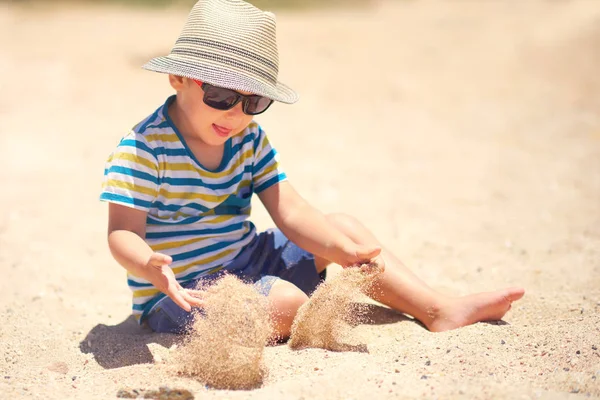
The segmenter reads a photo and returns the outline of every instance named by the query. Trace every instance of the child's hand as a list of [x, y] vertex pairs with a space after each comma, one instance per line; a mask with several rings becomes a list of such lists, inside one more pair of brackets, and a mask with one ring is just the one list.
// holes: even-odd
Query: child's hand
[[179, 306], [186, 311], [190, 312], [192, 306], [203, 306], [203, 301], [196, 296], [201, 296], [202, 291], [184, 289], [177, 281], [173, 272], [169, 265], [171, 264], [172, 258], [166, 255], [158, 253], [153, 253], [146, 265], [147, 278], [155, 287], [168, 296]]
[[343, 268], [354, 266], [371, 262], [375, 262], [384, 267], [383, 257], [381, 255], [381, 248], [377, 246], [371, 246], [355, 244], [351, 247], [344, 249], [343, 259], [339, 263]]

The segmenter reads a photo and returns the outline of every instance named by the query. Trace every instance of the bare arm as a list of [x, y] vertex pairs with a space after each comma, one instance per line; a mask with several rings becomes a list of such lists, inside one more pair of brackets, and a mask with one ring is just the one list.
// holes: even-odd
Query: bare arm
[[184, 291], [176, 280], [170, 266], [172, 259], [167, 255], [155, 253], [145, 241], [146, 221], [147, 213], [142, 211], [109, 202], [108, 242], [111, 253], [117, 262], [133, 275], [149, 281], [158, 289], [173, 299], [173, 301], [186, 311], [190, 311], [191, 306], [199, 306], [202, 302], [190, 294], [199, 294], [194, 291]]
[[111, 253], [117, 262], [133, 275], [149, 280], [146, 268], [148, 261], [154, 252], [152, 250], [144, 240], [146, 227], [146, 217], [147, 213], [142, 211], [112, 203], [109, 204], [108, 242]]
[[329, 221], [324, 214], [312, 206], [303, 198], [297, 192], [289, 182], [282, 182], [272, 186], [258, 194], [259, 197], [275, 223], [288, 239], [300, 247], [316, 255], [346, 267], [361, 262], [369, 261], [380, 253], [381, 249], [377, 247], [368, 247], [356, 244]]

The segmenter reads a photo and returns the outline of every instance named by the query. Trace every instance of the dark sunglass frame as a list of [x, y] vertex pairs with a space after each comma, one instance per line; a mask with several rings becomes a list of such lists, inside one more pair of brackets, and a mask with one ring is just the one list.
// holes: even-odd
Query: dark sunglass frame
[[[223, 88], [209, 84], [203, 81], [200, 86], [204, 91], [203, 102], [209, 106], [209, 107], [224, 111], [229, 110], [236, 106], [242, 100], [242, 110], [247, 115], [258, 115], [265, 112], [271, 105], [274, 101], [263, 96], [255, 95], [245, 95], [231, 89]], [[207, 99], [208, 93], [206, 93], [211, 90], [217, 90], [225, 92], [236, 97], [234, 102], [224, 107], [217, 104]], [[250, 102], [256, 99], [260, 100], [265, 99], [269, 100], [268, 104], [263, 110], [253, 113], [247, 111], [250, 106]]]

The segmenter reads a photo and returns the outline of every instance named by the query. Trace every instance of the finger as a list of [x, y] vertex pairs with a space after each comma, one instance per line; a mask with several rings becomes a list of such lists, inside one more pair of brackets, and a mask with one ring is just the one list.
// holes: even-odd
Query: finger
[[153, 253], [151, 257], [150, 258], [149, 263], [154, 266], [157, 266], [168, 265], [172, 263], [172, 258], [169, 256], [159, 253]]
[[377, 257], [381, 252], [381, 248], [376, 246], [372, 246], [368, 247], [366, 246], [362, 246], [357, 249], [355, 253], [357, 257], [358, 258], [362, 261], [363, 260], [370, 260], [373, 258]]
[[168, 294], [171, 299], [180, 307], [186, 311], [189, 312], [191, 311], [191, 307], [189, 303], [184, 299], [180, 291], [176, 290], [170, 290]]
[[205, 291], [199, 290], [190, 289], [186, 289], [186, 292], [192, 296], [200, 299], [204, 298], [205, 294], [206, 294]]
[[204, 300], [196, 297], [191, 296], [187, 291], [183, 291], [179, 292], [186, 301], [193, 307], [199, 307], [204, 305]]

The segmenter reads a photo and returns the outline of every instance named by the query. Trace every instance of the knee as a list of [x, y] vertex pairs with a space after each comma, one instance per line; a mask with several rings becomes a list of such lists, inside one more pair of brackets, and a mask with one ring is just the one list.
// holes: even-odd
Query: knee
[[269, 296], [273, 309], [281, 316], [289, 317], [293, 318], [301, 306], [308, 301], [308, 296], [294, 285], [288, 282], [281, 281], [275, 291]]
[[294, 319], [300, 307], [308, 301], [308, 296], [294, 285], [286, 281], [280, 280], [273, 287], [269, 295], [270, 309], [271, 316], [274, 326], [273, 338], [277, 340], [289, 337]]

